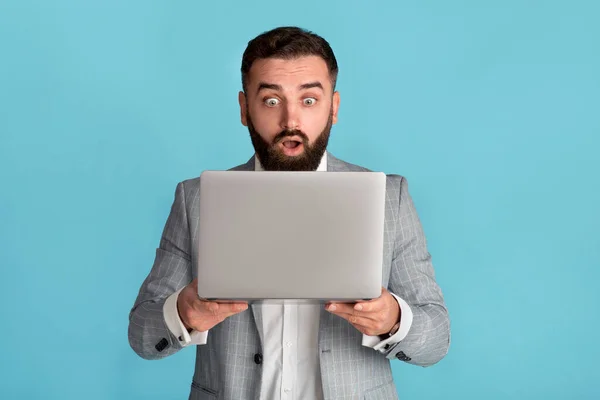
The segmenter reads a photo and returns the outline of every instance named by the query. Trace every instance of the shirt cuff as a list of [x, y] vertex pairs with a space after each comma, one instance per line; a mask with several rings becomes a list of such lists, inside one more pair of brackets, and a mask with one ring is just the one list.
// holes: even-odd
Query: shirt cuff
[[393, 345], [401, 341], [407, 336], [413, 321], [413, 314], [409, 305], [402, 299], [396, 295], [390, 292], [397, 301], [399, 305], [401, 314], [399, 329], [394, 335], [382, 341], [379, 336], [372, 336], [363, 334], [362, 345], [366, 347], [370, 347], [383, 353]]
[[169, 329], [178, 341], [182, 347], [190, 345], [202, 345], [207, 343], [208, 330], [203, 332], [196, 331], [188, 332], [180, 318], [177, 307], [177, 301], [179, 293], [184, 289], [182, 288], [169, 296], [165, 302], [163, 308], [163, 313], [166, 324]]

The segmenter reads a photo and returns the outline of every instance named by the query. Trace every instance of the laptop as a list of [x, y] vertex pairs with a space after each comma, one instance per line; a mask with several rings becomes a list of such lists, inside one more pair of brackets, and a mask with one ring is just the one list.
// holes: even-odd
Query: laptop
[[198, 275], [198, 294], [200, 298], [215, 301], [303, 300], [312, 302], [369, 300], [381, 296], [386, 176], [380, 172], [205, 171], [201, 174], [200, 185], [198, 251], [195, 261]]

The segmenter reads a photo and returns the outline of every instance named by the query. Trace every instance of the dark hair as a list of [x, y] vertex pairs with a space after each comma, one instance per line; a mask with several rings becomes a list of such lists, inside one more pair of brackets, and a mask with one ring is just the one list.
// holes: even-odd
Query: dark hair
[[243, 55], [241, 68], [243, 89], [246, 91], [246, 87], [248, 74], [252, 65], [256, 60], [270, 58], [292, 59], [304, 56], [319, 56], [326, 62], [331, 80], [333, 89], [335, 87], [337, 78], [338, 70], [337, 62], [334, 54], [328, 42], [323, 38], [311, 32], [301, 28], [295, 27], [279, 27], [265, 32], [248, 42], [248, 45]]

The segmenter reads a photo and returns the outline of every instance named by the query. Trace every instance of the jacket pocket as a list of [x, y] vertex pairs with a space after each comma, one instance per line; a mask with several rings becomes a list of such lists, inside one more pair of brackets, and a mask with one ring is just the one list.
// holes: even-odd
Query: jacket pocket
[[195, 400], [210, 400], [217, 399], [219, 394], [218, 390], [215, 390], [204, 386], [192, 381], [191, 387], [192, 389], [190, 399]]
[[368, 390], [364, 392], [364, 400], [398, 400], [398, 396], [397, 392], [396, 387], [393, 381]]

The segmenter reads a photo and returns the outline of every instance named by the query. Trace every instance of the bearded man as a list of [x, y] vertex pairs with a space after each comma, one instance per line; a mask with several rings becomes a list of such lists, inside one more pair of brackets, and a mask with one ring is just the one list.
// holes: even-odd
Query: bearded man
[[[193, 269], [198, 228], [199, 178], [183, 181], [177, 185], [175, 197], [152, 268], [142, 285], [130, 314], [129, 341], [134, 351], [146, 360], [164, 358], [190, 346], [196, 347], [196, 362], [189, 399], [224, 399], [229, 400], [272, 399], [373, 399], [390, 400], [398, 397], [390, 366], [391, 359], [421, 366], [431, 366], [447, 355], [450, 339], [450, 324], [442, 293], [436, 281], [424, 234], [403, 176], [389, 174], [386, 185], [384, 262], [381, 297], [365, 302], [316, 304], [254, 304], [250, 308], [246, 302], [218, 303], [198, 298], [196, 273]], [[231, 170], [244, 171], [369, 171], [364, 168], [339, 160], [327, 151], [331, 128], [337, 121], [341, 95], [335, 89], [339, 65], [330, 46], [321, 36], [296, 27], [281, 27], [261, 34], [249, 42], [242, 58], [242, 90], [238, 97], [242, 125], [247, 126], [255, 152], [249, 161]]]

